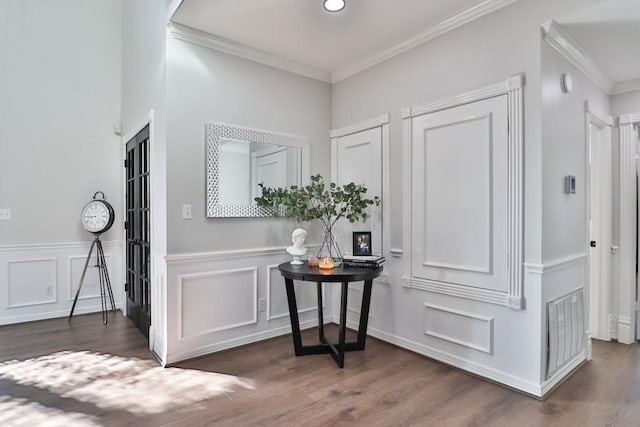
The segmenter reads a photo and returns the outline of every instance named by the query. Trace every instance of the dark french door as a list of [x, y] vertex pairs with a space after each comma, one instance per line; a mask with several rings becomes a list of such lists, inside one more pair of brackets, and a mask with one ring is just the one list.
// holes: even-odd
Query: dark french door
[[125, 162], [126, 178], [126, 220], [125, 224], [126, 236], [126, 282], [125, 287], [127, 295], [127, 314], [148, 339], [151, 321], [150, 286], [150, 220], [149, 143], [149, 126], [148, 125], [127, 143], [126, 148], [127, 153]]

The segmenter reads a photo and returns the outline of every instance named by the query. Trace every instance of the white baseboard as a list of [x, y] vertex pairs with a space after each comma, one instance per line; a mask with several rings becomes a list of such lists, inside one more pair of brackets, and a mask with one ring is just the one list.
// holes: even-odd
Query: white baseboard
[[[276, 328], [219, 342], [208, 345], [190, 349], [186, 351], [178, 352], [174, 354], [168, 354], [165, 358], [165, 366], [177, 363], [189, 359], [213, 353], [232, 348], [284, 335], [291, 333], [291, 325]], [[299, 322], [301, 330], [318, 326], [317, 318]], [[325, 316], [324, 321], [326, 323], [334, 321], [332, 316]]]
[[[541, 391], [541, 386], [523, 379], [498, 370], [494, 368], [464, 359], [446, 352], [400, 337], [369, 327], [367, 333], [369, 335], [397, 346], [431, 358], [468, 372], [505, 385], [512, 388], [537, 396], [542, 396]], [[357, 330], [358, 324], [352, 321], [347, 321], [348, 327]]]
[[[62, 310], [55, 310], [51, 311], [7, 317], [2, 318], [2, 324], [5, 325], [12, 324], [42, 320], [65, 317], [69, 316], [70, 310], [66, 309]], [[101, 305], [95, 305], [79, 308], [78, 306], [74, 311], [74, 316], [79, 315], [99, 312], [102, 310]], [[122, 304], [116, 300], [116, 310], [122, 310]], [[113, 314], [110, 310], [109, 315]]]
[[[550, 378], [542, 383], [541, 390], [541, 394], [536, 394], [536, 396], [542, 397], [547, 393], [552, 390], [553, 387], [565, 379], [566, 379], [567, 375], [587, 360], [587, 355], [585, 351], [581, 351], [573, 360], [566, 364], [563, 368], [559, 370]], [[590, 340], [587, 342], [590, 344]]]

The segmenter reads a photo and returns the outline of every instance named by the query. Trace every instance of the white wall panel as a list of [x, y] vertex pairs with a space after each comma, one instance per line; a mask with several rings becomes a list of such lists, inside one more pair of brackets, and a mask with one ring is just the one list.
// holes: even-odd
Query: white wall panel
[[[7, 283], [0, 291], [0, 324], [7, 324], [68, 316], [79, 282], [83, 266], [90, 247], [90, 242], [65, 242], [54, 244], [36, 244], [4, 245], [0, 246], [0, 284]], [[119, 241], [102, 241], [116, 307], [121, 309], [124, 296], [124, 290], [122, 270], [122, 249]], [[101, 306], [98, 282], [94, 259], [90, 264], [74, 314], [80, 314], [101, 311]]]
[[445, 307], [428, 304], [425, 303], [424, 324], [425, 335], [433, 337], [486, 353], [493, 354], [493, 325], [494, 319], [489, 317]]
[[[277, 268], [277, 265], [269, 265], [267, 269], [266, 293], [267, 297], [267, 312], [266, 317], [268, 321], [283, 318], [288, 318], [289, 314], [285, 283], [284, 279]], [[298, 310], [298, 313], [313, 312], [317, 311], [317, 288], [315, 283], [307, 282], [294, 281], [294, 285]], [[325, 291], [325, 285], [323, 285], [323, 308], [325, 305], [324, 297]]]
[[[99, 275], [96, 256], [92, 256], [89, 262], [78, 300], [84, 299], [99, 298], [100, 294]], [[79, 287], [83, 268], [86, 261], [86, 256], [74, 256], [68, 258], [69, 268], [68, 294], [67, 299], [72, 302]], [[113, 277], [113, 264], [111, 255], [105, 254], [105, 260], [109, 276], [110, 282], [119, 281], [119, 277]]]
[[411, 107], [412, 120], [411, 157], [411, 220], [412, 260], [411, 273], [413, 277], [451, 284], [503, 292], [509, 290], [508, 260], [508, 184], [509, 170], [508, 151], [509, 143], [507, 95], [501, 95], [420, 115], [420, 107]]
[[14, 261], [8, 261], [8, 301], [7, 308], [13, 308], [52, 303], [56, 302], [57, 289], [56, 258], [48, 258], [46, 259], [37, 259]]
[[423, 265], [486, 273], [491, 273], [492, 237], [492, 131], [491, 114], [472, 118], [453, 121], [441, 126], [424, 130], [425, 149], [424, 154], [425, 182], [423, 183], [425, 192], [425, 233], [422, 245], [425, 249]]
[[180, 338], [184, 339], [252, 324], [257, 322], [257, 267], [243, 268], [181, 275], [179, 284], [179, 317], [181, 324]]

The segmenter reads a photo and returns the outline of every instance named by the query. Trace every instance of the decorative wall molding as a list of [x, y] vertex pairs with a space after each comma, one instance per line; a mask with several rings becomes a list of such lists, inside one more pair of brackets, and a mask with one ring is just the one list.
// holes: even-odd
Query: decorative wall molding
[[579, 253], [568, 256], [559, 258], [557, 258], [543, 264], [528, 263], [524, 263], [525, 271], [529, 274], [534, 274], [541, 275], [552, 271], [561, 269], [569, 266], [575, 263], [582, 262], [586, 262], [587, 253]]
[[382, 126], [389, 123], [389, 115], [390, 114], [386, 113], [379, 116], [366, 120], [353, 124], [340, 128], [333, 129], [329, 131], [330, 138], [337, 138], [364, 131], [378, 127]]
[[431, 40], [466, 24], [513, 3], [518, 0], [485, 0], [485, 1], [469, 8], [438, 23], [428, 28], [417, 34], [411, 36], [389, 46], [377, 52], [372, 53], [344, 67], [333, 72], [332, 77], [333, 83], [343, 80], [369, 68]]
[[[424, 325], [425, 329], [424, 334], [433, 337], [489, 354], [493, 354], [493, 347], [494, 319], [490, 317], [482, 316], [475, 314], [432, 304], [424, 303], [425, 311], [425, 318]], [[430, 325], [429, 318], [430, 311], [435, 314], [437, 312], [445, 313], [450, 316], [454, 316], [458, 317], [460, 321], [467, 321], [467, 328], [464, 328], [465, 333], [473, 328], [473, 324], [482, 324], [482, 331], [477, 328], [470, 335], [478, 340], [474, 342], [459, 336], [454, 336], [450, 333], [442, 330], [438, 331], [434, 321]]]
[[174, 23], [170, 23], [168, 27], [173, 38], [243, 58], [276, 68], [328, 83], [332, 83], [331, 72], [293, 61], [229, 40]]
[[[271, 271], [277, 269], [279, 264], [266, 265], [266, 320], [269, 321], [288, 317], [289, 313], [288, 309], [283, 313], [273, 314], [272, 311], [271, 288]], [[302, 303], [299, 299], [301, 295], [297, 294], [296, 297], [298, 309], [298, 314], [314, 311], [314, 312], [318, 310], [317, 302], [315, 306], [305, 308], [301, 308]], [[325, 305], [325, 287], [323, 283], [322, 289], [323, 297], [323, 308]], [[306, 286], [313, 286], [313, 289], [316, 290], [316, 286], [309, 284]], [[281, 286], [284, 290], [284, 284], [280, 283]]]
[[403, 249], [399, 248], [392, 248], [391, 247], [390, 252], [393, 257], [399, 258], [402, 257], [404, 253]]
[[380, 127], [381, 129], [381, 141], [382, 183], [381, 187], [382, 193], [380, 197], [382, 201], [382, 216], [381, 220], [382, 238], [382, 244], [381, 253], [385, 254], [390, 245], [391, 239], [391, 229], [390, 214], [391, 210], [389, 201], [391, 196], [390, 175], [390, 132], [389, 127], [390, 117], [389, 113], [385, 113], [378, 116], [339, 128], [330, 130], [331, 156], [331, 166], [332, 180], [335, 181], [338, 168], [338, 138]]
[[[443, 110], [505, 94], [515, 96], [520, 95], [524, 86], [524, 75], [516, 75], [498, 83], [487, 86], [445, 99], [430, 103], [417, 106], [406, 107], [401, 110], [402, 119], [407, 119]], [[517, 108], [518, 99], [513, 99], [514, 104], [512, 108]], [[513, 124], [521, 126], [521, 124], [515, 123], [509, 123]], [[518, 111], [512, 111], [517, 115]], [[523, 119], [521, 113], [519, 119]]]
[[[75, 290], [78, 284], [72, 276], [69, 259], [85, 260], [91, 245], [91, 240], [84, 242], [46, 242], [7, 244], [0, 246], [0, 282], [5, 284], [0, 293], [0, 324], [9, 324], [68, 316], [72, 304], [68, 294], [69, 285]], [[109, 271], [116, 307], [121, 310], [124, 297], [122, 266], [122, 242], [113, 240], [104, 240], [103, 245], [109, 262]], [[84, 293], [75, 310], [76, 315], [101, 311], [99, 295], [94, 298], [84, 298]], [[46, 262], [33, 262], [42, 259]]]
[[[414, 352], [434, 359], [462, 370], [505, 385], [539, 397], [544, 396], [540, 385], [509, 374], [505, 372], [449, 353], [405, 338], [382, 331], [371, 326], [368, 326], [368, 335]], [[347, 324], [349, 328], [356, 329], [358, 326], [356, 322], [348, 321]]]
[[[508, 213], [507, 217], [508, 267], [508, 289], [506, 293], [432, 281], [414, 278], [410, 280], [411, 287], [503, 305], [516, 309], [522, 309], [524, 304], [523, 293], [523, 153], [524, 124], [523, 97], [524, 75], [517, 75], [498, 83], [461, 94], [457, 96], [423, 105], [408, 107], [402, 110], [403, 125], [404, 173], [403, 180], [404, 188], [403, 219], [404, 223], [403, 236], [403, 244], [412, 247], [411, 218], [412, 170], [412, 119], [415, 117], [502, 95], [507, 95], [507, 109], [509, 130], [508, 134], [507, 197]], [[405, 272], [410, 276], [411, 266], [411, 257], [407, 257], [404, 264]]]
[[[631, 325], [635, 325], [636, 259], [636, 242], [637, 238], [636, 229], [636, 150], [637, 138], [633, 129], [640, 121], [640, 113], [624, 114], [619, 117], [619, 203], [618, 210], [619, 232], [618, 240], [619, 244], [619, 293], [618, 297], [619, 319], [629, 319]], [[617, 327], [617, 341], [628, 344], [634, 343], [635, 339], [630, 332], [631, 328], [624, 323], [619, 321]]]
[[[4, 253], [8, 253], [28, 251], [33, 251], [42, 250], [44, 251], [70, 249], [89, 249], [92, 242], [90, 240], [85, 242], [70, 242], [48, 243], [34, 243], [14, 244], [0, 245], [0, 254]], [[103, 240], [102, 243], [103, 247], [121, 247], [122, 241], [114, 240], [107, 241]]]
[[[86, 256], [70, 256], [67, 260], [68, 264], [69, 278], [67, 290], [68, 290], [67, 301], [73, 301], [76, 292], [80, 284], [79, 281], [74, 281], [73, 268], [73, 260], [82, 260], [81, 266], [83, 267], [86, 260]], [[86, 293], [90, 271], [89, 268], [96, 268], [95, 262], [90, 261], [87, 270], [87, 276], [85, 276], [85, 282], [82, 289], [86, 291], [83, 295], [82, 291], [77, 300], [83, 300], [96, 298], [100, 298], [99, 287], [97, 288], [98, 293], [90, 295]], [[104, 255], [105, 260], [109, 274], [110, 281], [114, 279], [118, 280], [117, 278], [113, 278], [111, 274], [113, 267], [112, 257], [109, 253]], [[96, 260], [96, 255], [92, 255], [92, 260]], [[97, 277], [98, 272], [96, 272], [96, 279]]]
[[509, 306], [509, 295], [504, 292], [461, 285], [413, 277], [408, 277], [408, 283], [410, 288], [462, 298], [488, 303]]
[[614, 83], [610, 76], [569, 36], [555, 21], [551, 21], [541, 24], [544, 40], [559, 53], [607, 94], [612, 94], [614, 89]]
[[[41, 258], [13, 260], [7, 262], [7, 309], [21, 308], [47, 304], [55, 304], [57, 300], [57, 258], [53, 257]], [[42, 265], [47, 264], [49, 269], [48, 275], [44, 278], [47, 283], [33, 283], [33, 277], [19, 277], [25, 274], [29, 275], [38, 274], [42, 267], [37, 267], [36, 264]], [[18, 301], [18, 289], [22, 291], [24, 294], [25, 286], [29, 286], [29, 291], [41, 290], [40, 295], [30, 295], [31, 299], [27, 301], [23, 294], [20, 302]], [[27, 270], [20, 271], [19, 267], [27, 264], [33, 264]], [[50, 287], [51, 291], [48, 296], [45, 287]], [[12, 266], [15, 265], [17, 271], [12, 273]], [[14, 286], [19, 288], [14, 290]]]
[[210, 262], [230, 259], [256, 257], [278, 255], [286, 254], [286, 246], [280, 247], [246, 249], [195, 253], [179, 254], [170, 254], [165, 257], [166, 262], [168, 265], [197, 262]]
[[[179, 340], [189, 339], [197, 337], [253, 324], [258, 323], [257, 314], [258, 280], [257, 275], [258, 269], [257, 266], [248, 267], [183, 274], [178, 275], [178, 288], [177, 293], [178, 297], [177, 306], [177, 316], [178, 322]], [[186, 281], [191, 280], [213, 278], [228, 275], [238, 274], [240, 273], [250, 273], [252, 277], [252, 301], [249, 302], [252, 304], [252, 318], [241, 321], [237, 321], [208, 328], [197, 332], [198, 333], [185, 334], [184, 327], [185, 310], [184, 309], [184, 289]]]

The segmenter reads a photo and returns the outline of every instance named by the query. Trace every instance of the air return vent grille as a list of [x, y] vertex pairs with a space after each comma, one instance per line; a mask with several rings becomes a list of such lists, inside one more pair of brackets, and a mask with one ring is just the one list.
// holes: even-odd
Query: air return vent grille
[[547, 315], [548, 335], [547, 373], [546, 378], [550, 377], [569, 362], [577, 355], [583, 351], [585, 343], [584, 324], [584, 296], [583, 289], [580, 289], [547, 303]]

